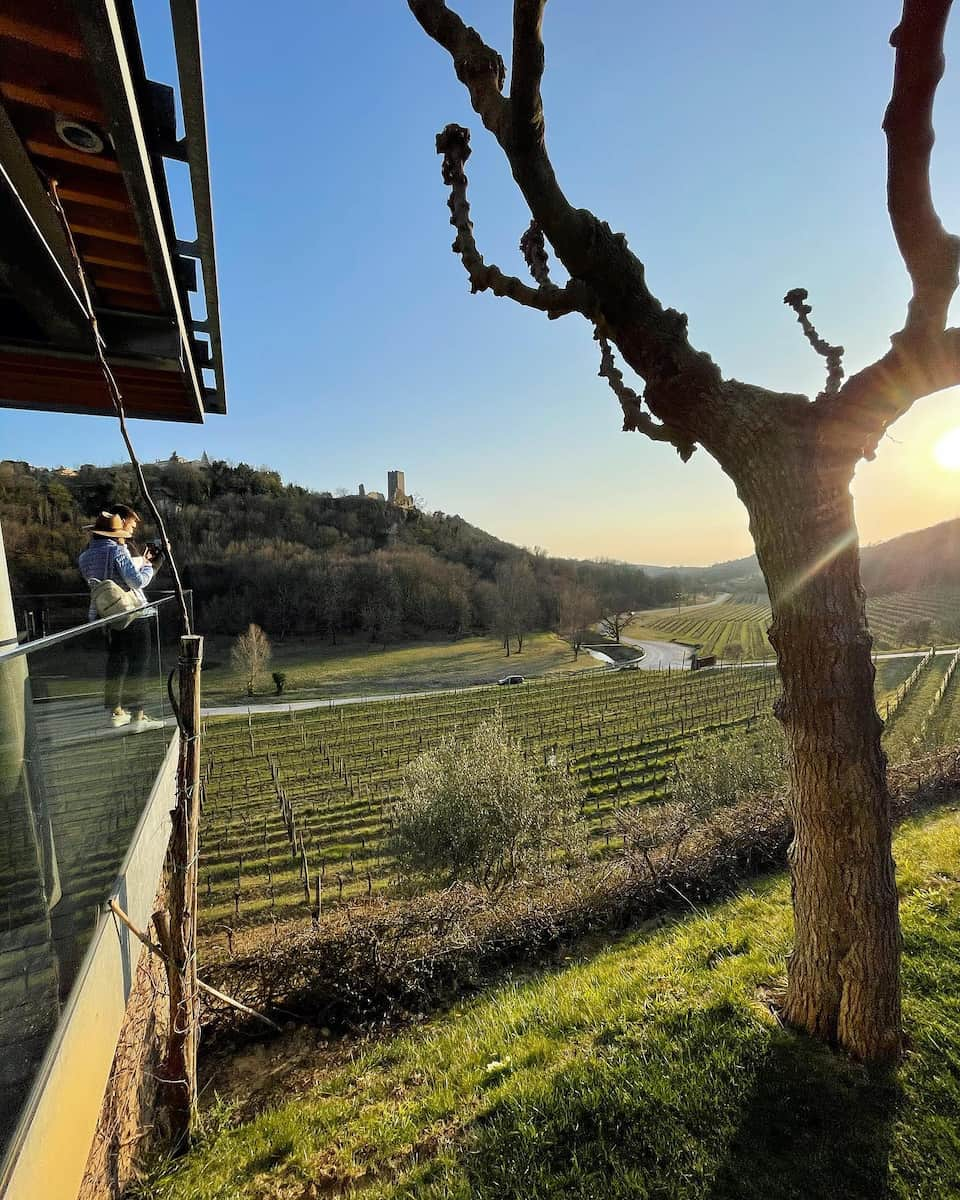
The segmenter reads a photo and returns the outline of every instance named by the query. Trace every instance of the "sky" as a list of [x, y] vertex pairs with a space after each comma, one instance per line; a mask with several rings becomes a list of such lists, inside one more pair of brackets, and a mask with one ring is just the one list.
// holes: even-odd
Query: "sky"
[[[702, 449], [684, 466], [671, 448], [620, 432], [619, 405], [601, 379], [589, 325], [576, 315], [556, 321], [487, 294], [473, 297], [455, 255], [433, 138], [451, 120], [471, 127], [470, 196], [477, 240], [486, 260], [523, 275], [517, 242], [529, 220], [501, 153], [473, 113], [445, 53], [423, 34], [402, 0], [337, 3], [326, 0], [200, 0], [228, 411], [197, 426], [133, 422], [133, 436], [143, 459], [201, 454], [278, 469], [286, 480], [321, 490], [386, 489], [386, 471], [397, 466], [428, 509], [456, 513], [503, 539], [567, 556], [695, 566], [750, 553], [746, 516], [731, 484]], [[711, 354], [726, 376], [812, 396], [822, 388], [825, 372], [781, 298], [791, 287], [806, 286], [821, 335], [845, 346], [849, 371], [880, 356], [903, 319], [909, 288], [884, 209], [885, 148], [880, 125], [891, 86], [897, 0], [812, 0], [801, 6], [766, 0], [693, 0], [680, 6], [621, 0], [551, 0], [545, 22], [547, 65], [543, 88], [549, 149], [567, 196], [625, 232], [661, 302], [688, 312], [691, 341]], [[960, 514], [960, 471], [939, 467], [931, 452], [940, 435], [960, 425], [960, 388], [923, 400], [889, 432], [874, 463], [860, 465], [853, 485], [862, 540], [868, 544]], [[119, 462], [123, 446], [111, 419], [0, 411], [0, 454], [44, 465]], [[960, 15], [948, 32], [948, 71], [937, 98], [933, 194], [948, 228], [960, 229]], [[148, 72], [167, 83], [175, 80], [166, 3], [136, 0]], [[510, 0], [461, 0], [459, 12], [507, 56]], [[170, 166], [180, 236], [190, 237], [183, 166]]]

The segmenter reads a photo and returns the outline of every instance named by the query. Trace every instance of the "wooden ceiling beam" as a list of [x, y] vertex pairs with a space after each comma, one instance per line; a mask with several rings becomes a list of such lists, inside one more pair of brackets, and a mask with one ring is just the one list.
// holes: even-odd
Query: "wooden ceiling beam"
[[58, 31], [52, 30], [6, 15], [0, 15], [0, 36], [28, 44], [53, 53], [76, 59], [82, 59], [84, 55], [84, 45], [79, 39]]
[[81, 189], [64, 186], [59, 186], [58, 190], [62, 200], [85, 204], [92, 207], [101, 208], [109, 211], [131, 213], [130, 205], [128, 201]]
[[143, 243], [139, 236], [125, 233], [105, 227], [77, 224], [71, 221], [71, 228], [74, 233], [98, 238], [123, 244], [139, 246]]
[[25, 144], [29, 152], [43, 158], [66, 162], [90, 169], [117, 175], [121, 175], [121, 169], [116, 160], [71, 149], [67, 146], [43, 142], [30, 138]]
[[99, 290], [101, 300], [106, 306], [123, 311], [133, 311], [159, 315], [162, 311], [160, 304], [151, 290], [151, 295], [139, 295], [102, 286]]
[[102, 121], [103, 114], [99, 106], [81, 100], [54, 94], [6, 81], [0, 81], [0, 93], [6, 100], [57, 113], [80, 120], [98, 123]]
[[150, 272], [145, 260], [141, 262], [133, 262], [112, 257], [108, 253], [94, 252], [83, 252], [83, 259], [86, 263], [98, 266], [108, 267], [133, 273], [150, 276]]
[[113, 291], [129, 292], [137, 295], [154, 296], [154, 289], [148, 273], [147, 281], [138, 281], [129, 270], [115, 270], [107, 268], [94, 272], [94, 281], [98, 289], [104, 288]]

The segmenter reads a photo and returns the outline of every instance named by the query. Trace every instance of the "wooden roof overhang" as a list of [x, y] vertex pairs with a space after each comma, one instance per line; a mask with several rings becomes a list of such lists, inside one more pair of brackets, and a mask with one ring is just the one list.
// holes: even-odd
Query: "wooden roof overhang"
[[[225, 412], [218, 301], [196, 0], [170, 0], [185, 136], [178, 140], [173, 89], [146, 79], [131, 0], [0, 0], [0, 407], [108, 415], [114, 410], [95, 356], [78, 271], [49, 187], [53, 179], [88, 282], [107, 356], [122, 391], [128, 417], [202, 422], [205, 412]], [[164, 157], [189, 164], [197, 237], [188, 243], [177, 239], [164, 170]], [[202, 320], [192, 317], [188, 293], [197, 288], [200, 265], [206, 313]]]

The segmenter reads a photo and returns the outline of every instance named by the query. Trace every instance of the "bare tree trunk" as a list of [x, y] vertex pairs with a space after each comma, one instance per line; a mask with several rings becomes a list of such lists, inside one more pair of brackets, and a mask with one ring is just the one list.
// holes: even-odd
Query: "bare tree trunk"
[[894, 1061], [901, 1051], [899, 964], [901, 944], [891, 842], [891, 821], [885, 757], [880, 742], [882, 723], [875, 709], [873, 664], [859, 566], [859, 549], [849, 485], [854, 468], [833, 462], [811, 475], [809, 451], [776, 471], [761, 463], [739, 489], [751, 515], [751, 528], [772, 602], [771, 642], [777, 653], [784, 693], [775, 710], [786, 732], [790, 755], [791, 801], [794, 840], [789, 854], [795, 917], [795, 938], [783, 1015], [791, 1024], [869, 1061]]

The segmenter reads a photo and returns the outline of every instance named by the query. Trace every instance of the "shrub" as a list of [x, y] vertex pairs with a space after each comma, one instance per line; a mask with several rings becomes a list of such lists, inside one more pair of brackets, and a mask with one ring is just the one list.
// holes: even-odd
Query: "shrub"
[[569, 861], [582, 855], [585, 845], [585, 827], [580, 815], [580, 793], [563, 766], [552, 762], [539, 773], [519, 743], [506, 734], [499, 713], [465, 738], [452, 735], [411, 763], [404, 777], [403, 795], [392, 810], [391, 849], [402, 869], [436, 883], [467, 881], [494, 893], [526, 871], [545, 871], [552, 860]]
[[689, 813], [692, 820], [701, 819], [718, 809], [755, 796], [772, 794], [784, 786], [787, 778], [785, 741], [779, 726], [771, 716], [749, 731], [738, 730], [705, 734], [689, 745], [677, 762], [672, 783], [673, 800]]
[[286, 673], [282, 672], [272, 672], [272, 679], [275, 686], [275, 695], [279, 696], [282, 695], [287, 679]]
[[780, 728], [771, 717], [752, 730], [705, 734], [680, 756], [674, 771], [671, 801], [660, 805], [644, 805], [619, 811], [616, 824], [621, 837], [624, 862], [632, 873], [658, 878], [673, 867], [682, 846], [716, 814], [745, 806], [751, 811], [772, 813], [782, 811], [782, 796], [787, 780], [785, 743]]

